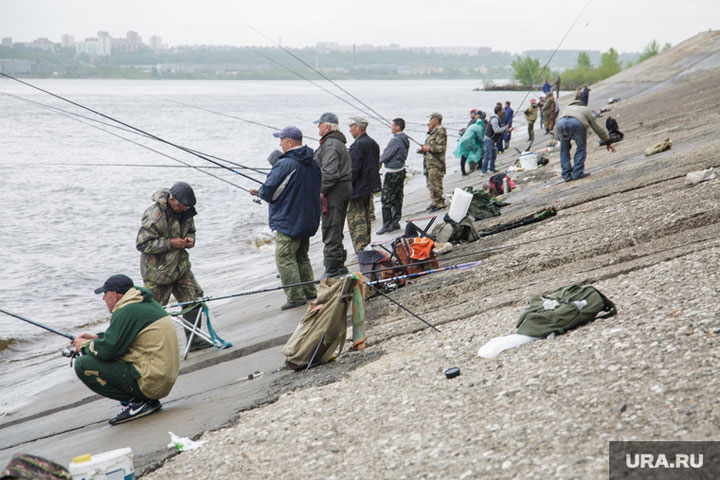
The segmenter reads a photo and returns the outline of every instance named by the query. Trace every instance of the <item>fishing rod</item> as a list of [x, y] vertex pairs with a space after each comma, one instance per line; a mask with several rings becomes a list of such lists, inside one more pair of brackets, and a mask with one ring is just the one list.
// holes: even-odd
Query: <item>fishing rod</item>
[[[58, 107], [4, 92], [0, 92], [0, 94], [19, 100], [33, 104], [42, 108], [48, 109], [64, 116], [71, 116], [76, 117], [114, 129], [151, 139], [152, 137], [121, 126], [105, 122], [101, 120], [65, 110]], [[201, 151], [184, 147], [193, 152], [201, 154], [229, 164], [237, 167], [241, 169], [253, 170], [259, 173], [266, 174], [269, 168], [261, 167], [248, 167], [238, 163]], [[108, 166], [156, 167], [162, 167], [185, 168], [180, 166], [170, 165], [125, 164], [110, 165], [106, 164], [94, 164], [78, 163], [77, 165]], [[196, 167], [191, 166], [188, 168], [200, 168], [207, 169], [220, 168], [225, 169], [221, 166], [213, 165], [214, 166]], [[57, 165], [76, 165], [71, 163], [64, 164], [54, 164]], [[127, 137], [117, 136], [122, 139], [127, 141]], [[131, 141], [131, 142], [144, 148], [146, 147]], [[111, 133], [102, 129], [98, 129], [106, 133]], [[168, 157], [174, 160], [174, 157]], [[157, 152], [155, 150], [150, 151]]]
[[171, 146], [191, 154], [206, 161], [226, 169], [232, 172], [262, 185], [263, 182], [211, 159], [190, 149], [169, 141], [126, 123], [64, 97], [46, 90], [34, 85], [2, 72], [0, 72], [0, 76], [2, 76], [47, 94], [64, 101], [114, 122], [115, 122], [160, 142]]
[[421, 317], [408, 309], [377, 288], [373, 284], [366, 282], [362, 282], [370, 287], [377, 293], [386, 298], [399, 307], [403, 310], [410, 314], [438, 332], [441, 332], [437, 327], [425, 320]]
[[[400, 275], [385, 279], [381, 279], [369, 282], [366, 282], [366, 285], [372, 285], [388, 283], [401, 280], [419, 277], [425, 275], [442, 272], [443, 271], [456, 270], [463, 270], [474, 267], [483, 263], [482, 261], [476, 261], [474, 262], [469, 262], [461, 264], [452, 265], [440, 268], [434, 269], [408, 274]], [[402, 268], [403, 266], [394, 268]]]
[[[75, 117], [78, 115], [68, 112], [64, 112], [63, 110], [31, 100], [8, 94], [4, 94], [12, 97], [35, 104], [43, 108], [49, 109], [55, 113], [80, 123], [131, 143], [145, 149], [180, 163], [189, 168], [193, 168], [239, 189], [249, 193], [251, 191], [210, 172], [204, 170], [200, 167], [195, 166], [165, 153], [130, 139], [104, 129]], [[253, 202], [260, 203], [259, 199], [253, 197]], [[108, 126], [114, 127], [116, 126], [101, 123]]]
[[[368, 275], [412, 266], [423, 265], [434, 262], [450, 260], [486, 253], [508, 248], [512, 248], [542, 241], [549, 240], [590, 230], [592, 226], [570, 232], [541, 238], [518, 243], [495, 247], [488, 248], [477, 251], [451, 256], [441, 259], [426, 260], [407, 264], [364, 272], [363, 275]], [[301, 286], [320, 283], [321, 279], [285, 285], [241, 292], [220, 296], [207, 296], [185, 302], [179, 302], [176, 304], [170, 305], [166, 308], [172, 308], [183, 307], [199, 303], [245, 296], [275, 291], [293, 287]], [[474, 262], [464, 263], [462, 267], [458, 266], [443, 267], [446, 270], [451, 270], [457, 268], [465, 269], [471, 267]], [[438, 273], [444, 269], [436, 269]], [[407, 275], [420, 276], [415, 274], [409, 274]]]
[[38, 322], [34, 321], [22, 316], [8, 311], [0, 307], [0, 312], [31, 324], [46, 330], [74, 341], [76, 337], [66, 333], [60, 331]]

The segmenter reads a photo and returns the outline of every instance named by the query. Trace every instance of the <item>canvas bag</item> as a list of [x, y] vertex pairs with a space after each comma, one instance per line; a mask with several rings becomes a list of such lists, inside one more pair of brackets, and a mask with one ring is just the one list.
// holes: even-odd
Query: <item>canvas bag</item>
[[340, 355], [344, 343], [346, 339], [348, 306], [353, 302], [353, 290], [359, 280], [351, 275], [344, 278], [325, 278], [318, 285], [317, 292], [318, 296], [308, 309], [305, 315], [283, 348], [282, 353], [287, 357], [285, 365], [294, 370], [305, 368], [315, 353], [312, 365], [327, 363], [336, 355]]
[[[528, 298], [528, 306], [522, 313], [516, 325], [518, 334], [544, 338], [552, 333], [559, 334], [598, 318], [607, 318], [616, 314], [617, 310], [614, 304], [595, 288], [591, 286], [571, 285], [546, 296], [532, 296]], [[608, 312], [603, 315], [597, 316], [601, 312]]]

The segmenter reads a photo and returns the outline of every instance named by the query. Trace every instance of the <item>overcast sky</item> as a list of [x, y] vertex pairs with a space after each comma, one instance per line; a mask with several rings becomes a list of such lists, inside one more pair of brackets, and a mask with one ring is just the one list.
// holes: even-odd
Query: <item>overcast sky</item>
[[[301, 47], [326, 42], [384, 45], [394, 43], [405, 46], [489, 46], [494, 50], [518, 52], [531, 49], [555, 49], [586, 4], [588, 0], [494, 0], [490, 1], [468, 0], [368, 0], [362, 1], [220, 0], [0, 0], [0, 37], [10, 37], [19, 42], [46, 37], [58, 43], [62, 34], [71, 34], [78, 40], [95, 36], [99, 30], [109, 31], [113, 37], [124, 37], [128, 30], [138, 31], [146, 42], [151, 35], [161, 36], [167, 45], [208, 44], [270, 46], [271, 42], [247, 25], [286, 46]], [[606, 51], [610, 46], [621, 52], [641, 51], [652, 39], [676, 44], [700, 32], [720, 28], [720, 0], [592, 0], [560, 48]]]

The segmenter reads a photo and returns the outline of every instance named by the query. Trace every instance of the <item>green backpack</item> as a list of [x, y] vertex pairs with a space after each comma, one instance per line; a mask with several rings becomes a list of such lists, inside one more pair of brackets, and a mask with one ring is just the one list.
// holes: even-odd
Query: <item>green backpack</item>
[[[598, 318], [607, 318], [616, 314], [617, 310], [614, 304], [595, 288], [591, 286], [571, 285], [546, 296], [532, 296], [528, 298], [528, 306], [521, 315], [516, 325], [519, 334], [543, 338], [553, 333], [560, 334]], [[596, 316], [601, 312], [608, 312], [604, 315]]]

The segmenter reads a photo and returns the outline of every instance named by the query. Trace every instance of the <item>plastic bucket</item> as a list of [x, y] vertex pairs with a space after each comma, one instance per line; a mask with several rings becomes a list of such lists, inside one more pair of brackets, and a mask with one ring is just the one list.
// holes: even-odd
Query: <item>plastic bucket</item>
[[94, 455], [87, 454], [75, 457], [68, 467], [73, 480], [134, 480], [133, 456], [131, 448], [128, 447], [120, 449], [114, 450]]
[[455, 188], [450, 208], [448, 215], [454, 222], [461, 222], [466, 215], [473, 197], [472, 194], [459, 188]]
[[525, 170], [532, 170], [538, 168], [537, 161], [537, 154], [530, 152], [521, 154], [519, 158], [521, 167]]

